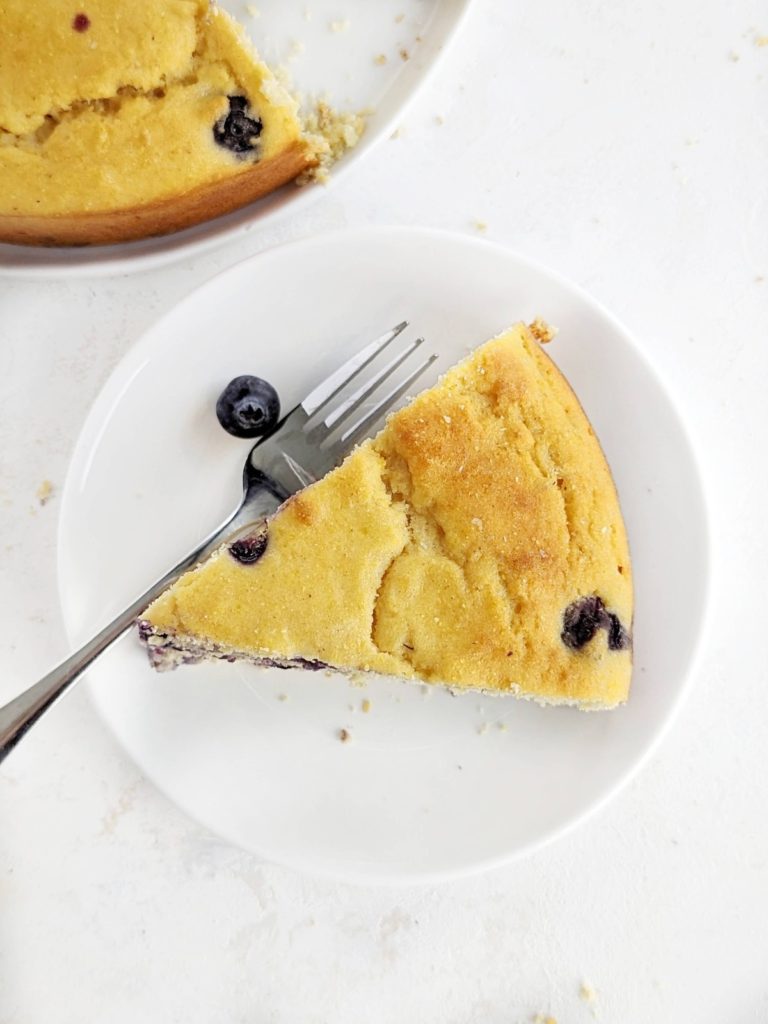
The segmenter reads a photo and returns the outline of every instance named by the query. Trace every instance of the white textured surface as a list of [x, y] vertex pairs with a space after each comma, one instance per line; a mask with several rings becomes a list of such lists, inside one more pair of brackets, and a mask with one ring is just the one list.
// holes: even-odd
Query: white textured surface
[[462, 39], [408, 119], [400, 138], [383, 145], [327, 200], [275, 232], [152, 276], [78, 283], [3, 282], [0, 288], [0, 523], [1, 699], [9, 698], [65, 652], [53, 577], [57, 498], [39, 508], [34, 494], [43, 479], [61, 484], [76, 431], [108, 371], [146, 326], [196, 283], [258, 247], [349, 222], [416, 222], [472, 231], [475, 220], [487, 221], [489, 236], [519, 248], [587, 286], [634, 330], [677, 394], [704, 459], [719, 550], [715, 613], [705, 666], [679, 720], [654, 761], [608, 809], [576, 833], [528, 860], [486, 876], [431, 890], [370, 890], [320, 882], [254, 860], [203, 833], [143, 782], [95, 718], [84, 693], [76, 693], [33, 732], [0, 771], [0, 1021], [4, 1024], [159, 1021], [294, 1024], [401, 1021], [410, 1024], [516, 1024], [549, 1012], [562, 1024], [591, 1021], [593, 1008], [578, 997], [582, 977], [596, 987], [595, 1015], [608, 1024], [763, 1022], [768, 1018], [768, 772], [768, 708], [763, 657], [765, 546], [764, 542], [768, 281], [766, 85], [768, 48], [755, 44], [768, 19], [758, 0], [716, 5], [548, 0], [536, 5], [479, 0]]

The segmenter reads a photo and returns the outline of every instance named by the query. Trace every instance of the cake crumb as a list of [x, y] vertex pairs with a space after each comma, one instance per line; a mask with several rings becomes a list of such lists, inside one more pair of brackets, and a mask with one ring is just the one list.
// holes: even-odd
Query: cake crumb
[[350, 739], [350, 735], [349, 731], [345, 728], [341, 728], [338, 732], [338, 737], [341, 743], [347, 743]]
[[541, 344], [546, 344], [552, 341], [558, 334], [558, 328], [549, 324], [539, 316], [528, 325], [528, 329], [536, 340]]
[[488, 722], [484, 722], [476, 727], [476, 731], [478, 735], [484, 735], [488, 730]]
[[498, 721], [496, 724], [497, 729], [502, 732], [508, 732], [508, 727], [505, 721]]
[[396, 24], [402, 23], [406, 14], [402, 13], [398, 15], [397, 15], [394, 20]]
[[733, 62], [740, 62], [740, 54], [733, 50], [729, 52], [729, 60]]
[[317, 160], [317, 165], [297, 178], [298, 184], [306, 184], [310, 179], [327, 184], [330, 168], [346, 151], [355, 147], [358, 143], [365, 129], [365, 117], [363, 113], [342, 113], [335, 110], [324, 100], [319, 100], [312, 111], [305, 118], [305, 130], [308, 135]]
[[593, 985], [588, 981], [584, 979], [581, 983], [579, 989], [579, 997], [585, 1002], [591, 1005], [594, 1005], [597, 999], [597, 992]]
[[283, 702], [287, 701], [288, 697], [288, 695], [284, 693], [281, 693], [276, 696], [277, 701]]
[[399, 54], [402, 60], [407, 62], [410, 58], [410, 55], [407, 49], [403, 47], [400, 49]]
[[373, 58], [374, 64], [378, 66], [382, 66], [387, 64], [387, 58], [385, 54], [381, 53], [377, 55]]
[[258, 18], [260, 15], [260, 11], [254, 3], [245, 3], [245, 9], [248, 15], [253, 18]]
[[761, 48], [768, 46], [768, 35], [757, 35], [754, 41], [756, 46]]
[[334, 33], [339, 33], [347, 31], [350, 27], [350, 19], [340, 19], [329, 22], [330, 31]]
[[371, 701], [366, 698], [361, 701], [361, 709], [363, 713], [370, 713], [371, 709]]
[[480, 233], [485, 233], [488, 229], [488, 225], [486, 221], [480, 219], [476, 219], [473, 223], [474, 228]]
[[435, 122], [438, 126], [442, 126], [445, 122], [445, 118], [443, 115], [439, 114], [434, 117]]
[[532, 1019], [533, 1024], [557, 1024], [556, 1020], [553, 1016], [536, 1013]]
[[53, 485], [49, 479], [44, 479], [36, 491], [36, 496], [39, 503], [42, 506], [46, 505], [51, 498], [54, 492]]

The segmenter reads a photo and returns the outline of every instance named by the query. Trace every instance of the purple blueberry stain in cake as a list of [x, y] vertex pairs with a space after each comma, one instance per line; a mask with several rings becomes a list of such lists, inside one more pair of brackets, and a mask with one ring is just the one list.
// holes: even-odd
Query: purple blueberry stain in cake
[[213, 136], [216, 143], [220, 146], [239, 156], [250, 154], [256, 156], [256, 142], [262, 133], [263, 125], [261, 119], [248, 116], [248, 102], [245, 96], [236, 95], [228, 97], [229, 107], [229, 112], [215, 123], [213, 129]]
[[237, 561], [244, 565], [251, 565], [259, 561], [268, 546], [268, 535], [266, 531], [241, 538], [231, 543], [228, 549], [231, 556]]
[[90, 18], [83, 12], [77, 12], [72, 21], [72, 27], [76, 32], [83, 33], [89, 29], [91, 24]]
[[622, 651], [631, 648], [631, 638], [629, 633], [621, 622], [618, 616], [614, 613], [608, 613], [608, 646], [611, 651]]
[[564, 613], [561, 640], [571, 650], [578, 651], [588, 644], [600, 629], [605, 629], [608, 635], [608, 648], [612, 651], [628, 650], [631, 645], [631, 637], [616, 614], [607, 610], [601, 598], [595, 594], [578, 598], [567, 607]]
[[309, 659], [298, 657], [293, 660], [296, 666], [311, 671], [318, 671], [331, 668], [328, 664], [321, 660], [317, 659]]
[[151, 624], [147, 620], [138, 620], [137, 625], [139, 637], [142, 643], [146, 643], [150, 636], [154, 635], [154, 630]]

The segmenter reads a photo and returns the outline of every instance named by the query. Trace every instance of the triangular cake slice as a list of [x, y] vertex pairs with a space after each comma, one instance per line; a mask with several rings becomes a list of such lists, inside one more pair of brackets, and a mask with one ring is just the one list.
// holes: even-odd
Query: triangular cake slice
[[[54, 0], [9, 0], [2, 4], [3, 43], [0, 47], [0, 240], [38, 244], [113, 243], [177, 230], [240, 207], [292, 180], [322, 159], [329, 143], [304, 131], [294, 100], [258, 56], [235, 21], [208, 0], [83, 0], [81, 7]], [[351, 122], [344, 138], [353, 143]]]
[[149, 607], [139, 632], [158, 668], [205, 657], [244, 658], [272, 665], [376, 672], [461, 689], [477, 689], [590, 708], [610, 708], [627, 700], [631, 673], [632, 580], [626, 534], [610, 470], [592, 429], [572, 390], [529, 329], [520, 324], [486, 344], [390, 418], [379, 435], [355, 449], [337, 469], [285, 502], [251, 543], [229, 545], [186, 575]]

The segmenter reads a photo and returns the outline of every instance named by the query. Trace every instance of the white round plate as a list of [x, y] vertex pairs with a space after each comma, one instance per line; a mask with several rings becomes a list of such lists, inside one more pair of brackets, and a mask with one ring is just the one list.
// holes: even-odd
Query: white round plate
[[[637, 584], [635, 674], [628, 706], [609, 713], [588, 713], [472, 694], [455, 697], [444, 691], [376, 678], [363, 689], [340, 677], [217, 663], [155, 675], [133, 635], [125, 636], [89, 673], [93, 697], [106, 722], [148, 777], [187, 812], [227, 839], [269, 858], [313, 872], [357, 880], [433, 880], [500, 864], [565, 830], [615, 793], [648, 754], [681, 697], [702, 625], [709, 561], [704, 502], [694, 457], [672, 402], [626, 331], [584, 292], [512, 253], [482, 241], [425, 230], [367, 228], [314, 238], [251, 258], [210, 281], [173, 309], [130, 350], [97, 399], [76, 447], [63, 499], [58, 568], [66, 625], [73, 645], [84, 640], [203, 536], [235, 504], [247, 444], [220, 430], [212, 410], [219, 391], [235, 375], [251, 371], [276, 383], [287, 409], [362, 343], [404, 318], [441, 349], [434, 376], [509, 324], [542, 315], [561, 329], [550, 351], [581, 397], [613, 468], [630, 535]], [[342, 726], [352, 735], [346, 744], [337, 739]]]
[[[338, 0], [312, 0], [311, 4], [287, 4], [282, 0], [260, 0], [256, 6], [236, 0], [219, 0], [249, 32], [262, 56], [275, 68], [286, 67], [298, 93], [306, 97], [327, 97], [338, 110], [369, 111], [362, 141], [336, 164], [331, 175], [330, 188], [379, 141], [389, 136], [459, 29], [472, 0], [401, 0], [395, 9], [391, 4], [372, 2], [350, 6], [348, 16], [340, 14]], [[172, 235], [112, 246], [49, 248], [0, 244], [0, 275], [60, 277], [143, 271], [208, 250], [249, 231], [267, 228], [286, 215], [305, 208], [324, 194], [325, 186], [288, 186], [241, 210]], [[382, 53], [388, 60], [379, 64], [373, 59]]]

